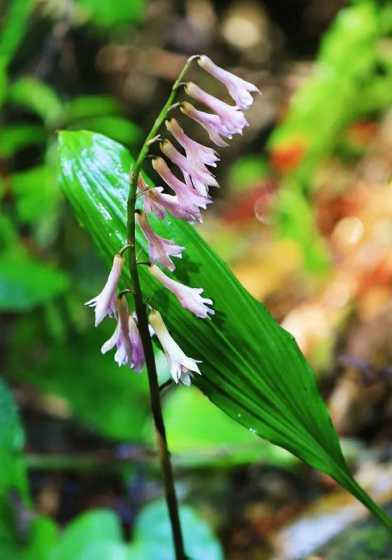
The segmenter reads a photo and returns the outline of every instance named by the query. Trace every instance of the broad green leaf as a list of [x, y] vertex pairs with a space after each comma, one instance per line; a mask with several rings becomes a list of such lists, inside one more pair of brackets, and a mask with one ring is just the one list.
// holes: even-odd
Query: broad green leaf
[[[175, 339], [189, 356], [204, 361], [201, 366], [202, 376], [195, 376], [195, 383], [217, 405], [233, 418], [262, 437], [285, 448], [314, 467], [330, 475], [356, 496], [385, 523], [392, 528], [392, 521], [353, 480], [343, 457], [337, 436], [316, 385], [315, 375], [301, 353], [293, 337], [276, 323], [265, 308], [247, 293], [227, 267], [207, 245], [192, 226], [169, 217], [161, 223], [154, 221], [157, 232], [186, 247], [183, 259], [177, 265], [174, 277], [192, 287], [203, 287], [207, 296], [213, 299], [216, 313], [211, 320], [199, 320], [181, 307], [175, 298], [155, 282], [142, 266], [141, 278], [144, 291], [152, 305], [161, 311]], [[114, 254], [126, 243], [126, 207], [129, 171], [134, 163], [125, 148], [103, 136], [84, 132], [61, 132], [59, 145], [61, 176], [64, 192], [72, 204], [78, 219], [91, 235], [99, 251], [109, 265]], [[145, 249], [144, 236], [138, 231], [138, 244]]]
[[[147, 505], [136, 520], [134, 532], [134, 541], [130, 547], [129, 560], [145, 560], [149, 559], [160, 560], [174, 560], [172, 536], [167, 511], [167, 505], [162, 501]], [[180, 518], [183, 531], [186, 554], [193, 560], [223, 560], [223, 554], [219, 543], [206, 523], [190, 508], [183, 505], [180, 509]]]
[[54, 126], [61, 120], [63, 112], [62, 104], [55, 91], [47, 84], [33, 77], [28, 76], [20, 78], [9, 86], [8, 93], [8, 97], [11, 102], [15, 104], [20, 105], [30, 110], [40, 116], [45, 123], [49, 126]]
[[85, 553], [91, 544], [95, 542], [104, 545], [104, 543], [116, 543], [121, 544], [122, 540], [122, 533], [120, 523], [118, 517], [111, 510], [97, 509], [96, 510], [82, 514], [67, 526], [62, 535], [59, 542], [52, 551], [51, 555], [49, 556], [50, 560], [85, 560]]
[[65, 113], [67, 121], [72, 122], [82, 119], [92, 117], [106, 116], [116, 114], [120, 112], [121, 108], [117, 100], [111, 96], [99, 95], [87, 95], [77, 97], [68, 102], [65, 106]]
[[18, 151], [30, 145], [44, 143], [46, 139], [46, 134], [44, 129], [41, 125], [25, 124], [16, 124], [14, 125], [9, 125], [0, 129], [0, 157], [4, 158], [8, 158], [14, 155]]
[[179, 387], [164, 401], [164, 414], [169, 446], [172, 452], [178, 454], [181, 464], [229, 466], [257, 461], [261, 463], [283, 466], [289, 466], [295, 464], [296, 458], [283, 449], [275, 446], [266, 441], [262, 441], [254, 434], [230, 418], [215, 406], [202, 394], [194, 387]]
[[68, 286], [68, 278], [64, 273], [57, 269], [25, 256], [20, 255], [7, 254], [0, 257], [0, 311], [5, 312], [5, 311], [20, 312], [30, 310], [36, 306], [44, 303], [57, 296], [66, 290]]

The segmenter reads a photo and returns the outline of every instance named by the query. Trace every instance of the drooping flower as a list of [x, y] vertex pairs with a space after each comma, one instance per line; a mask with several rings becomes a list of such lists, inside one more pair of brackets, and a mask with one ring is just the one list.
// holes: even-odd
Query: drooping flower
[[226, 136], [226, 129], [222, 125], [221, 118], [217, 115], [208, 113], [197, 109], [191, 104], [187, 102], [182, 102], [180, 106], [181, 111], [187, 116], [196, 122], [205, 129], [211, 141], [214, 142], [217, 146], [224, 147], [228, 145], [223, 139], [222, 136]]
[[153, 158], [152, 164], [154, 169], [167, 184], [175, 193], [181, 205], [192, 214], [195, 208], [205, 208], [212, 201], [208, 197], [200, 194], [176, 177], [169, 168], [164, 159], [160, 157]]
[[116, 352], [114, 358], [117, 364], [120, 366], [127, 364], [132, 368], [132, 347], [129, 334], [129, 313], [127, 304], [125, 298], [118, 298], [116, 303], [117, 309], [117, 324], [113, 335], [102, 345], [101, 352], [104, 354], [116, 346]]
[[199, 318], [206, 318], [210, 315], [214, 315], [214, 310], [208, 306], [213, 304], [212, 300], [208, 298], [204, 298], [200, 295], [204, 292], [202, 288], [192, 288], [172, 279], [166, 275], [155, 265], [149, 267], [151, 273], [155, 278], [175, 295], [182, 306], [190, 311]]
[[192, 223], [202, 221], [200, 209], [197, 207], [188, 208], [181, 205], [180, 201], [176, 195], [171, 195], [164, 193], [162, 187], [155, 187], [142, 191], [145, 212], [154, 214], [161, 219], [165, 216], [167, 212], [171, 213], [176, 218], [185, 220]]
[[174, 117], [165, 123], [167, 129], [182, 147], [185, 150], [187, 159], [193, 162], [197, 167], [201, 164], [216, 167], [217, 163], [220, 159], [216, 152], [211, 148], [203, 145], [187, 136]]
[[203, 55], [198, 58], [198, 63], [202, 68], [219, 81], [224, 84], [232, 98], [238, 107], [245, 110], [251, 106], [254, 100], [251, 93], [260, 93], [259, 89], [253, 84], [225, 70], [214, 63], [210, 58], [205, 55]]
[[84, 304], [95, 309], [95, 326], [98, 326], [106, 316], [114, 317], [116, 313], [116, 291], [121, 274], [124, 261], [124, 258], [118, 254], [114, 256], [112, 267], [105, 285], [101, 292], [95, 297]]
[[191, 383], [191, 377], [192, 373], [202, 374], [201, 373], [197, 364], [202, 362], [198, 360], [192, 359], [185, 354], [171, 336], [160, 314], [158, 311], [153, 311], [149, 316], [149, 322], [159, 340], [167, 359], [171, 375], [175, 383], [181, 383], [189, 386]]
[[205, 196], [207, 195], [209, 186], [219, 186], [214, 176], [203, 163], [190, 159], [189, 159], [178, 151], [168, 139], [161, 143], [161, 150], [167, 158], [181, 169], [182, 173], [191, 177], [191, 183], [199, 193]]
[[163, 266], [167, 267], [170, 270], [174, 270], [175, 266], [170, 257], [173, 256], [181, 257], [182, 252], [184, 248], [182, 246], [176, 245], [173, 241], [163, 238], [154, 232], [149, 223], [145, 213], [141, 213], [137, 215], [137, 220], [148, 242], [148, 252], [151, 263], [159, 263]]
[[185, 90], [187, 94], [195, 100], [205, 105], [215, 113], [219, 117], [221, 122], [220, 125], [221, 134], [225, 137], [231, 138], [232, 134], [242, 134], [243, 129], [249, 125], [242, 111], [236, 106], [230, 105], [208, 93], [194, 83], [191, 82], [186, 85]]
[[138, 327], [135, 320], [134, 316], [130, 315], [128, 319], [129, 337], [131, 345], [131, 355], [132, 365], [133, 369], [138, 372], [142, 370], [145, 363], [145, 359], [143, 347]]

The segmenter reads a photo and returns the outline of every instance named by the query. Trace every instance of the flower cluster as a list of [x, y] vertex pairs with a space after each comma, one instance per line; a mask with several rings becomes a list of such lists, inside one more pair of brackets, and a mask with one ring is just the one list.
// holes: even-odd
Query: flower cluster
[[[176, 267], [173, 258], [181, 258], [184, 249], [173, 241], [159, 236], [152, 228], [148, 216], [152, 215], [161, 220], [168, 213], [177, 218], [193, 223], [202, 222], [202, 212], [212, 200], [208, 189], [219, 186], [211, 169], [216, 167], [219, 157], [214, 149], [203, 145], [188, 136], [174, 117], [164, 123], [171, 139], [164, 139], [160, 145], [161, 155], [153, 159], [153, 168], [162, 180], [168, 192], [162, 186], [148, 187], [140, 177], [138, 183], [138, 195], [143, 199], [143, 211], [137, 213], [137, 222], [147, 241], [151, 275], [174, 295], [182, 306], [198, 317], [204, 319], [214, 314], [211, 299], [202, 296], [203, 289], [189, 287], [173, 279], [162, 271], [160, 267], [173, 271]], [[185, 100], [180, 103], [181, 112], [201, 126], [216, 146], [223, 147], [227, 145], [226, 140], [237, 134], [241, 134], [248, 123], [243, 112], [253, 103], [252, 93], [260, 92], [256, 86], [219, 67], [206, 56], [195, 57], [202, 68], [225, 86], [235, 104], [231, 105], [206, 92], [193, 82], [185, 83], [185, 93], [192, 102]], [[124, 261], [123, 255], [114, 256], [113, 266], [102, 292], [86, 304], [95, 308], [95, 323], [96, 327], [107, 316], [116, 318], [117, 325], [112, 336], [102, 347], [103, 354], [116, 346], [115, 361], [120, 365], [127, 365], [139, 372], [144, 366], [144, 351], [135, 316], [130, 313], [124, 296], [117, 297], [116, 293]], [[150, 333], [156, 336], [167, 358], [171, 375], [176, 383], [190, 384], [192, 374], [201, 374], [197, 365], [200, 361], [187, 357], [171, 336], [160, 314], [155, 309], [149, 315]], [[194, 101], [213, 112], [207, 112], [194, 106]], [[171, 170], [177, 168], [177, 174]]]

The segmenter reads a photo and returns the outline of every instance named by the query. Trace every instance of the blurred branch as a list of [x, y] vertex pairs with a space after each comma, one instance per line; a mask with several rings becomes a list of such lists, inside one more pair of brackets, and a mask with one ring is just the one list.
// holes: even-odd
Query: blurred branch
[[[127, 465], [140, 464], [151, 462], [151, 468], [155, 470], [155, 463], [159, 456], [155, 449], [145, 447], [127, 446], [122, 446], [117, 449], [76, 454], [54, 453], [29, 453], [25, 455], [27, 467], [34, 470], [63, 471], [74, 471], [78, 472], [98, 470], [103, 469], [109, 471], [115, 471]], [[256, 445], [222, 445], [210, 449], [189, 451], [181, 453], [172, 453], [174, 468], [194, 468], [202, 466], [212, 468], [217, 467], [221, 468], [234, 466], [232, 461], [225, 463], [226, 459], [231, 459], [233, 455], [243, 452], [244, 454], [258, 446], [256, 441]], [[238, 464], [246, 464], [251, 462], [245, 458], [236, 462]], [[258, 461], [252, 456], [252, 464], [263, 463], [263, 460]], [[156, 466], [158, 471], [158, 463]]]

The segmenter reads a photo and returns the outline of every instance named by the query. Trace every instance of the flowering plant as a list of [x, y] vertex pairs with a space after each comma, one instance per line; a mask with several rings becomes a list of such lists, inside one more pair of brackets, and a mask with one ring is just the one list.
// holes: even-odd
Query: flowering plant
[[[174, 84], [170, 96], [149, 133], [135, 162], [131, 160], [125, 149], [100, 135], [65, 132], [60, 135], [60, 156], [63, 186], [81, 221], [92, 234], [96, 243], [107, 259], [114, 259], [108, 280], [102, 292], [87, 304], [95, 307], [97, 325], [105, 316], [116, 316], [117, 324], [113, 336], [103, 345], [103, 352], [116, 347], [115, 360], [139, 370], [145, 362], [150, 386], [151, 406], [157, 433], [167, 500], [177, 558], [186, 558], [162, 413], [152, 342], [152, 337], [158, 340], [167, 358], [171, 375], [175, 383], [195, 383], [220, 407], [250, 430], [285, 448], [334, 478], [357, 497], [386, 524], [390, 526], [390, 520], [353, 479], [349, 473], [326, 409], [317, 389], [314, 376], [291, 336], [276, 324], [265, 309], [244, 290], [219, 259], [199, 237], [190, 224], [202, 221], [202, 211], [211, 201], [210, 188], [217, 185], [211, 169], [218, 163], [219, 155], [209, 146], [201, 145], [188, 136], [171, 112], [177, 109], [204, 128], [212, 142], [223, 147], [234, 134], [242, 133], [247, 124], [243, 111], [250, 106], [256, 87], [216, 66], [209, 58], [203, 56], [190, 58]], [[190, 64], [195, 60], [208, 72], [225, 84], [236, 105], [231, 105], [211, 96], [192, 83], [185, 84], [185, 95], [214, 111], [209, 113], [195, 107], [188, 101], [175, 102]], [[161, 154], [153, 159], [153, 168], [167, 186], [152, 186], [142, 172], [142, 167], [151, 147], [159, 141]], [[163, 124], [178, 146], [168, 139], [162, 140], [160, 133]], [[135, 313], [128, 310], [127, 296], [132, 296]], [[137, 250], [140, 246], [145, 249], [142, 260], [138, 259]], [[176, 175], [171, 165], [178, 167]]]
[[[153, 214], [160, 220], [168, 213], [191, 223], [202, 221], [201, 210], [213, 201], [208, 193], [211, 186], [219, 186], [209, 167], [215, 167], [219, 157], [214, 150], [195, 141], [186, 134], [175, 118], [166, 121], [167, 114], [178, 105], [183, 113], [203, 127], [214, 144], [221, 147], [228, 145], [224, 139], [231, 139], [234, 134], [241, 134], [248, 123], [243, 112], [253, 101], [250, 92], [260, 92], [256, 86], [218, 67], [207, 56], [193, 56], [187, 62], [173, 86], [171, 94], [154, 124], [143, 145], [130, 176], [130, 188], [127, 205], [127, 220], [128, 238], [127, 243], [114, 257], [112, 267], [103, 291], [85, 304], [95, 309], [95, 326], [99, 325], [105, 317], [114, 317], [117, 322], [113, 335], [101, 346], [104, 353], [116, 347], [114, 359], [119, 366], [126, 365], [139, 372], [146, 363], [149, 379], [152, 409], [161, 451], [161, 460], [166, 486], [166, 493], [177, 559], [185, 558], [184, 547], [179, 519], [171, 466], [160, 403], [157, 374], [151, 339], [151, 335], [156, 335], [167, 358], [170, 372], [175, 383], [191, 384], [192, 375], [201, 373], [198, 365], [202, 361], [187, 356], [170, 334], [160, 313], [152, 309], [148, 312], [139, 281], [138, 264], [148, 264], [151, 275], [175, 296], [183, 307], [200, 319], [205, 319], [213, 315], [212, 299], [202, 296], [203, 288], [191, 288], [166, 275], [158, 265], [172, 271], [176, 268], [172, 257], [181, 257], [184, 248], [172, 240], [161, 237], [154, 230], [149, 221], [149, 215]], [[195, 60], [209, 73], [224, 84], [236, 104], [231, 105], [209, 94], [193, 83], [181, 83], [191, 63]], [[153, 159], [153, 168], [174, 194], [164, 193], [162, 187], [149, 188], [141, 174], [142, 166], [151, 146], [157, 141], [161, 141], [161, 136], [158, 132], [165, 121], [167, 130], [182, 148], [183, 154], [167, 138], [160, 143], [161, 152], [167, 159], [160, 156]], [[116, 295], [126, 251], [130, 254], [129, 264], [133, 288], [124, 290]], [[137, 261], [136, 244], [136, 223], [140, 228], [147, 240], [149, 261], [141, 263]], [[187, 101], [172, 105], [182, 84], [188, 97], [214, 111], [210, 113], [197, 109]], [[129, 292], [133, 295], [136, 313], [130, 314], [125, 297]], [[166, 161], [176, 167], [182, 178], [176, 176]], [[137, 197], [142, 199], [142, 209], [137, 208]]]

